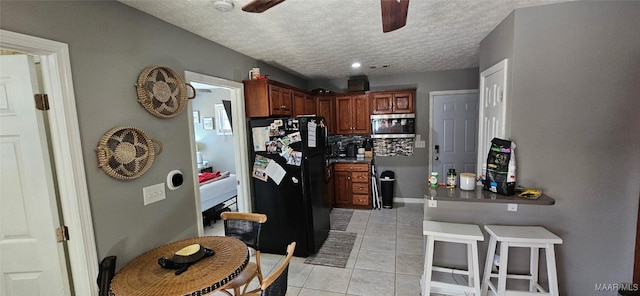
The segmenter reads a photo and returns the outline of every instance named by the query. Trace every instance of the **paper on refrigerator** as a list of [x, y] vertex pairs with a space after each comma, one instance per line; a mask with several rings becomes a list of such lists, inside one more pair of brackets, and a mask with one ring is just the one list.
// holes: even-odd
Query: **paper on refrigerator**
[[269, 133], [270, 129], [267, 125], [267, 127], [256, 127], [252, 128], [252, 132], [253, 146], [254, 151], [266, 151], [266, 147], [265, 143], [269, 141]]
[[286, 174], [286, 170], [279, 165], [276, 161], [270, 160], [264, 171], [277, 185], [279, 185]]
[[316, 128], [317, 124], [314, 122], [308, 122], [307, 126], [308, 132], [308, 142], [307, 146], [312, 148], [315, 147], [316, 147]]

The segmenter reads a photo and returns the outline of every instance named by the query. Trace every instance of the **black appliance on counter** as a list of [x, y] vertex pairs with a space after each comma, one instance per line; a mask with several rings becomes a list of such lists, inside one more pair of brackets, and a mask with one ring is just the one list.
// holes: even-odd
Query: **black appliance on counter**
[[347, 146], [347, 148], [346, 157], [355, 158], [357, 155], [357, 150], [358, 148], [356, 144], [354, 143], [349, 143]]
[[[260, 248], [263, 253], [285, 254], [287, 245], [293, 241], [297, 243], [294, 255], [300, 257], [306, 257], [317, 252], [328, 236], [330, 227], [329, 214], [331, 207], [327, 200], [327, 185], [325, 176], [327, 164], [326, 154], [327, 135], [323, 117], [297, 117], [295, 118], [270, 118], [249, 120], [250, 161], [253, 165], [251, 182], [252, 192], [253, 212], [267, 214], [267, 221], [263, 224], [260, 237]], [[256, 167], [260, 168], [266, 159], [273, 165], [281, 167], [284, 177], [277, 184], [278, 175], [265, 177], [260, 170], [256, 173]], [[265, 139], [267, 143], [258, 143]]]

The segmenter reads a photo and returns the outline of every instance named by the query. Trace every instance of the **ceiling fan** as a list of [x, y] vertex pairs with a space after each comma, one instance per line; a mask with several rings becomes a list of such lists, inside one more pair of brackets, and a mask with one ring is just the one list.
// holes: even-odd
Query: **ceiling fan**
[[286, 0], [254, 0], [242, 7], [243, 11], [255, 13], [261, 13], [274, 6]]
[[[408, 10], [409, 0], [381, 0], [382, 21], [383, 27], [383, 34], [404, 27], [406, 24]], [[255, 13], [261, 13], [286, 0], [254, 0], [242, 7], [243, 11]]]
[[406, 25], [407, 16], [408, 10], [409, 0], [381, 0], [382, 21], [383, 27], [383, 33], [390, 32], [403, 27]]

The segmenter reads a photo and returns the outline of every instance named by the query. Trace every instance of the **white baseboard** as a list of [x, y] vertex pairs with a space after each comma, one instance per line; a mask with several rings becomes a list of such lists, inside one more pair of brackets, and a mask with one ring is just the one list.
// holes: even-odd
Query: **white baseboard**
[[414, 198], [398, 197], [394, 197], [393, 199], [394, 203], [424, 203], [424, 198]]

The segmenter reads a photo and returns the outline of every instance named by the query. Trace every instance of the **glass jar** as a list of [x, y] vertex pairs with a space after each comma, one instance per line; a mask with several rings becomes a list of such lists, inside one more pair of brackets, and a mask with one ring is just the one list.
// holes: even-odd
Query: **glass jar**
[[457, 175], [455, 170], [454, 168], [450, 168], [447, 174], [446, 187], [452, 189], [456, 187], [456, 179]]
[[429, 182], [431, 187], [434, 188], [438, 186], [438, 172], [431, 172], [430, 179], [429, 177]]

